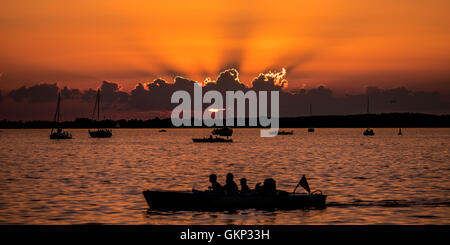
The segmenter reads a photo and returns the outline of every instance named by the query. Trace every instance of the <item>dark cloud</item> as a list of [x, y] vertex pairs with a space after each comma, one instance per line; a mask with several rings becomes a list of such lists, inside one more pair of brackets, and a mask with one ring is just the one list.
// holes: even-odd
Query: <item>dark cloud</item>
[[29, 103], [39, 103], [52, 102], [56, 100], [57, 96], [58, 87], [56, 83], [54, 84], [39, 84], [28, 87], [24, 86], [20, 87], [19, 89], [10, 91], [8, 95], [10, 97], [17, 102], [21, 102], [25, 101]]
[[220, 73], [216, 80], [217, 81], [211, 81], [207, 83], [206, 82], [205, 89], [208, 90], [216, 90], [221, 92], [230, 91], [241, 90], [245, 91], [248, 89], [247, 86], [239, 81], [239, 74], [237, 70], [233, 68], [232, 69], [228, 69]]
[[116, 83], [104, 81], [103, 82], [100, 88], [101, 90], [101, 96], [102, 102], [106, 103], [107, 104], [125, 104], [128, 102], [129, 98], [129, 94], [126, 92], [120, 90], [120, 84]]
[[175, 91], [182, 90], [187, 91], [193, 95], [193, 85], [197, 82], [181, 77], [176, 77], [174, 83], [168, 83], [162, 79], [157, 79], [150, 83], [144, 84], [139, 83], [130, 93], [130, 102], [129, 107], [133, 109], [146, 110], [171, 110], [175, 105], [171, 103], [171, 96]]
[[[328, 115], [359, 114], [366, 113], [367, 99], [370, 98], [370, 113], [407, 112], [442, 114], [450, 113], [450, 103], [437, 92], [414, 91], [403, 87], [388, 89], [382, 89], [378, 87], [366, 87], [366, 93], [341, 96], [336, 96], [331, 89], [324, 86], [320, 86], [309, 89], [299, 89], [288, 92], [283, 89], [287, 83], [284, 72], [272, 72], [260, 74], [252, 80], [252, 88], [240, 82], [238, 70], [229, 69], [220, 73], [215, 81], [207, 81], [203, 89], [204, 93], [210, 90], [216, 90], [220, 92], [241, 90], [245, 92], [250, 90], [261, 91], [280, 91], [280, 116], [297, 116], [310, 114], [310, 104], [312, 108], [312, 115]], [[134, 89], [129, 92], [122, 91], [118, 83], [103, 81], [100, 87], [102, 99], [102, 103], [110, 114], [123, 115], [135, 115], [139, 116], [165, 113], [168, 117], [172, 109], [177, 105], [170, 102], [172, 94], [176, 91], [183, 90], [193, 95], [193, 86], [197, 81], [177, 76], [172, 84], [162, 79], [157, 79], [149, 83], [138, 83]], [[57, 84], [39, 84], [29, 87], [23, 86], [18, 89], [10, 91], [7, 96], [3, 99], [3, 107], [6, 102], [6, 98], [10, 98], [17, 105], [25, 103], [29, 105], [37, 106], [42, 103], [55, 101], [58, 88]], [[96, 89], [89, 89], [84, 91], [64, 87], [61, 91], [65, 103], [75, 107], [77, 102], [79, 110], [87, 112], [86, 105], [94, 105]]]
[[[42, 103], [53, 102], [56, 100], [58, 91], [59, 89], [56, 83], [54, 84], [47, 84], [39, 84], [28, 87], [27, 86], [23, 86], [18, 89], [10, 91], [8, 95], [12, 99], [17, 102], [26, 102], [35, 104], [36, 103]], [[62, 99], [79, 99], [83, 95], [79, 89], [71, 89], [65, 86], [61, 91], [60, 90]]]
[[285, 85], [286, 87], [287, 85], [287, 80], [285, 80], [285, 74], [284, 72], [276, 73], [268, 72], [270, 73], [262, 73], [252, 81], [252, 89], [258, 91], [281, 91]]
[[66, 86], [64, 86], [64, 87], [61, 91], [61, 97], [64, 99], [79, 99], [81, 96], [82, 95], [80, 90], [78, 89], [70, 89]]

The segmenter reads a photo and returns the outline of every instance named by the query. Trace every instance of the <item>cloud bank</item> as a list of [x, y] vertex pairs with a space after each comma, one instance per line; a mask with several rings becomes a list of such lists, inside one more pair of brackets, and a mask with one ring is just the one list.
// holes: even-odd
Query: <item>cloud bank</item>
[[[250, 90], [261, 91], [280, 91], [280, 116], [287, 117], [309, 115], [311, 105], [313, 115], [330, 115], [359, 114], [366, 113], [367, 100], [369, 96], [371, 113], [407, 112], [413, 112], [439, 114], [450, 114], [450, 104], [436, 92], [413, 91], [403, 87], [388, 89], [383, 89], [376, 87], [367, 87], [365, 94], [355, 94], [336, 97], [332, 90], [324, 86], [309, 89], [287, 90], [286, 71], [262, 73], [253, 79], [249, 87], [239, 80], [239, 72], [235, 69], [227, 69], [219, 74], [215, 80], [207, 79], [203, 82], [203, 91], [216, 90], [220, 92], [241, 90], [245, 92]], [[92, 113], [97, 87], [86, 90], [64, 87], [60, 89], [56, 83], [51, 84], [41, 83], [29, 87], [23, 86], [5, 93], [0, 90], [0, 102], [1, 112], [0, 117], [10, 120], [49, 120], [53, 114], [58, 90], [61, 91], [64, 119], [69, 120], [79, 117], [89, 117]], [[154, 117], [168, 117], [176, 104], [170, 103], [172, 93], [178, 90], [184, 90], [193, 95], [193, 85], [198, 82], [182, 77], [176, 77], [173, 82], [168, 82], [162, 79], [157, 79], [148, 83], [139, 83], [130, 91], [124, 91], [119, 83], [104, 81], [100, 85], [103, 108], [107, 118], [116, 119], [124, 118], [128, 119], [133, 118], [146, 119]]]

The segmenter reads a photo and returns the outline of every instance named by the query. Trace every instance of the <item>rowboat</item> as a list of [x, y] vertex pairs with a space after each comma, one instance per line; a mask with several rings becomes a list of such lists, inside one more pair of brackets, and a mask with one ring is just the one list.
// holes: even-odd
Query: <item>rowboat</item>
[[307, 209], [311, 208], [316, 209], [322, 209], [326, 207], [326, 196], [321, 193], [305, 194], [294, 194], [277, 191], [277, 194], [267, 195], [256, 193], [241, 194], [233, 196], [229, 196], [222, 194], [218, 194], [208, 191], [195, 191], [197, 190], [182, 192], [184, 191], [155, 191], [147, 190], [142, 192], [150, 208], [156, 210], [217, 210], [259, 209]]

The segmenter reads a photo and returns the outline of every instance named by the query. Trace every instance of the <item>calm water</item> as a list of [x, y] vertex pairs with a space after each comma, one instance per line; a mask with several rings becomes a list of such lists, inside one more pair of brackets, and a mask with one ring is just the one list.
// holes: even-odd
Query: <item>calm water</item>
[[[114, 129], [112, 139], [90, 139], [86, 130], [70, 130], [75, 138], [71, 140], [48, 140], [49, 130], [0, 130], [0, 224], [85, 224], [90, 223], [113, 224], [450, 224], [450, 129], [403, 129], [404, 136], [396, 136], [396, 129], [376, 129], [375, 137], [363, 137], [361, 129], [317, 129], [314, 134], [307, 134], [305, 129], [294, 129], [294, 135], [269, 138], [259, 138], [259, 129], [236, 129], [233, 144], [193, 144], [191, 137], [208, 135], [208, 129], [168, 129], [168, 133], [159, 133], [157, 129]], [[148, 212], [148, 207], [141, 193], [144, 189], [189, 190], [193, 187], [200, 189], [208, 187], [208, 174], [216, 172], [223, 184], [226, 172], [234, 172], [236, 180], [246, 176], [251, 187], [269, 177], [275, 177], [279, 189], [292, 190], [303, 173], [307, 175], [311, 189], [321, 189], [328, 197], [327, 201], [329, 205], [325, 210], [266, 211], [246, 210], [235, 213], [217, 212]]]

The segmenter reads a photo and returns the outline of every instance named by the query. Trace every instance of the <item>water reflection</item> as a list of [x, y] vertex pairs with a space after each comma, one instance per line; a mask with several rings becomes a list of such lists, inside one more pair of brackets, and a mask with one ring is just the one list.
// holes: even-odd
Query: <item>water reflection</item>
[[[116, 224], [385, 224], [450, 224], [449, 196], [450, 184], [449, 145], [450, 129], [403, 129], [403, 136], [397, 137], [395, 129], [378, 129], [375, 137], [363, 137], [360, 129], [317, 129], [313, 135], [302, 129], [294, 129], [294, 135], [260, 139], [258, 129], [235, 129], [234, 143], [225, 145], [209, 144], [193, 144], [191, 137], [207, 135], [208, 129], [172, 129], [162, 135], [157, 129], [115, 129], [113, 138], [107, 139], [89, 138], [86, 130], [71, 130], [74, 138], [70, 141], [49, 141], [48, 130], [3, 130], [0, 152], [0, 224], [80, 224], [93, 223]], [[159, 213], [149, 212], [141, 191], [147, 189], [184, 190], [207, 188], [209, 175], [214, 172], [218, 174], [219, 182], [224, 183], [226, 173], [233, 172], [236, 179], [246, 177], [250, 188], [268, 177], [274, 177], [280, 189], [292, 191], [302, 174], [306, 174], [312, 189], [321, 189], [328, 197], [329, 207], [324, 210], [298, 210], [282, 211], [240, 210], [235, 213], [215, 212], [189, 212]]]

